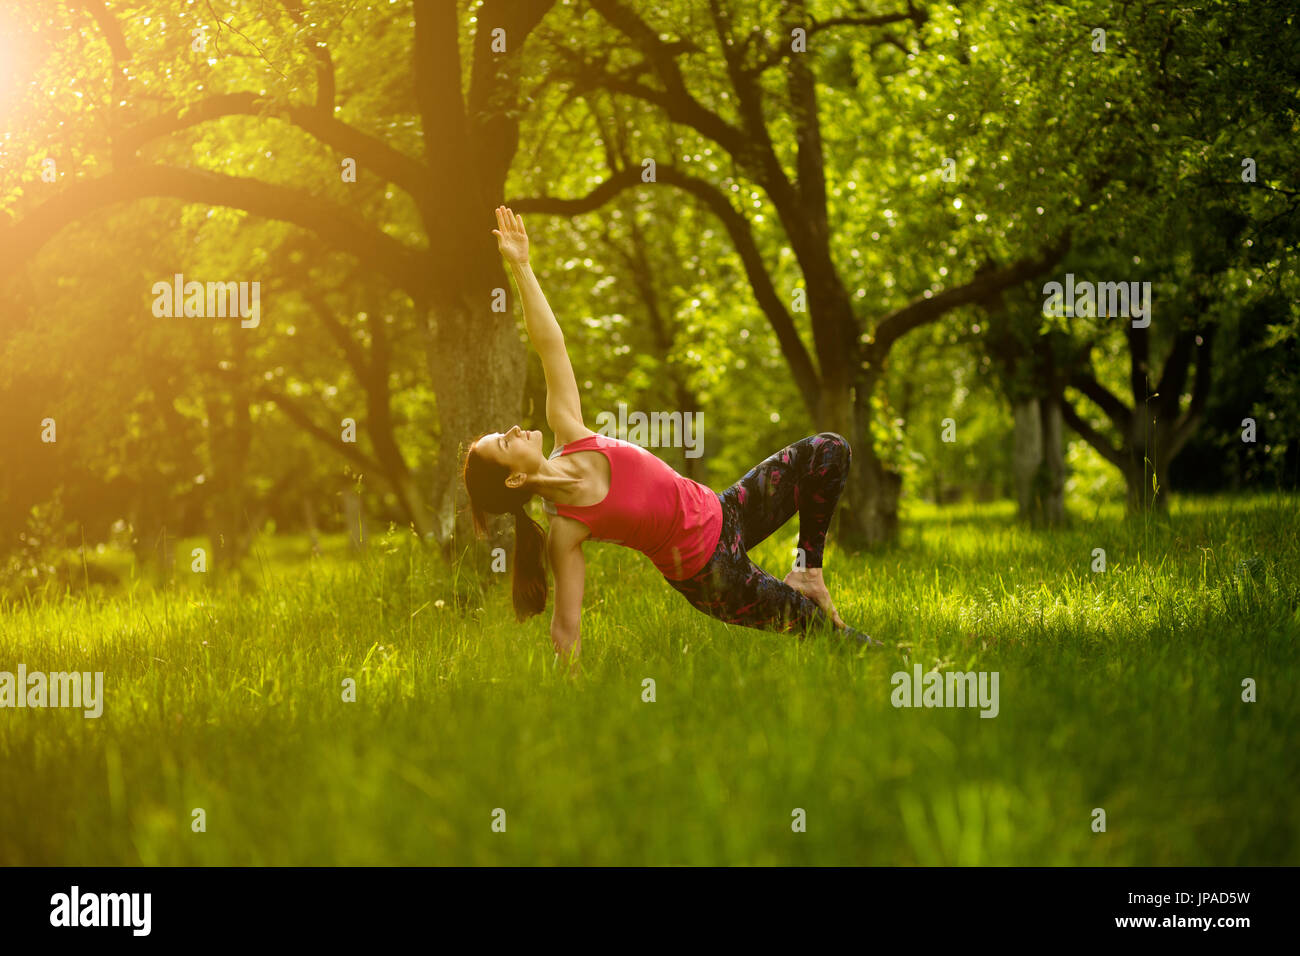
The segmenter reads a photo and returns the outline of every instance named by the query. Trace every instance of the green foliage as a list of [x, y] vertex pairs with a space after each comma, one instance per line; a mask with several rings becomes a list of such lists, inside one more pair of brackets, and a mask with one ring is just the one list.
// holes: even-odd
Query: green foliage
[[[940, 503], [959, 497], [991, 498], [1009, 496], [1010, 457], [1013, 445], [1013, 425], [1008, 406], [996, 388], [997, 379], [991, 374], [991, 360], [971, 346], [985, 331], [978, 316], [965, 326], [965, 318], [955, 318], [918, 331], [897, 347], [891, 357], [889, 382], [880, 418], [893, 429], [892, 459], [904, 477], [904, 494]], [[953, 441], [944, 441], [945, 425], [950, 419]]]
[[[916, 21], [817, 30], [803, 62], [815, 77], [830, 224], [828, 246], [866, 344], [890, 311], [959, 286], [987, 265], [1013, 262], [1070, 228], [1073, 250], [1056, 271], [1153, 281], [1158, 305], [1150, 364], [1159, 367], [1179, 330], [1200, 319], [1219, 326], [1215, 392], [1184, 472], [1164, 477], [1176, 488], [1213, 473], [1213, 486], [1293, 485], [1299, 472], [1295, 247], [1299, 206], [1292, 175], [1300, 62], [1285, 6], [1218, 2], [1143, 7], [1099, 1], [1069, 4], [918, 5]], [[232, 523], [240, 531], [342, 527], [341, 493], [361, 474], [366, 511], [381, 523], [403, 518], [400, 503], [377, 469], [367, 390], [343, 343], [374, 357], [377, 327], [386, 333], [392, 433], [415, 487], [425, 491], [460, 437], [440, 435], [429, 320], [416, 301], [300, 230], [222, 206], [145, 198], [86, 214], [0, 289], [0, 445], [24, 460], [0, 482], [0, 553], [15, 547], [28, 512], [62, 490], [64, 506], [95, 543], [126, 521], [140, 551], [154, 549], [160, 533], [199, 535]], [[414, 158], [427, 152], [411, 75], [410, 4], [305, 2], [300, 22], [273, 1], [170, 4], [140, 1], [121, 7], [129, 95], [123, 95], [109, 39], [77, 4], [16, 3], [1, 12], [0, 216], [19, 220], [67, 185], [119, 168], [123, 131], [229, 91], [257, 91], [250, 112], [181, 127], [143, 149], [140, 160], [231, 174], [272, 186], [303, 187], [418, 248], [430, 233], [409, 195], [373, 174], [343, 183], [336, 149], [324, 148], [284, 114], [316, 99], [319, 42], [331, 54], [340, 120]], [[567, 332], [589, 419], [624, 402], [630, 409], [701, 412], [705, 458], [657, 448], [675, 467], [721, 488], [770, 451], [823, 426], [805, 405], [725, 227], [691, 196], [661, 182], [641, 186], [584, 215], [530, 216], [540, 277]], [[900, 340], [869, 406], [874, 451], [904, 475], [907, 495], [936, 498], [1007, 491], [1009, 400], [1039, 387], [1041, 341], [1064, 367], [1087, 359], [1101, 383], [1122, 396], [1131, 376], [1122, 325], [1101, 319], [1042, 320], [1040, 278], [1006, 294], [1001, 313], [987, 303], [963, 307]], [[584, 196], [610, 173], [656, 157], [712, 182], [748, 219], [763, 265], [786, 304], [807, 280], [771, 200], [727, 149], [642, 100], [574, 80], [579, 66], [626, 69], [639, 57], [587, 2], [556, 4], [523, 49], [519, 149], [508, 180], [510, 196]], [[683, 80], [704, 105], [735, 126], [745, 125], [709, 3], [676, 0], [637, 12], [684, 49]], [[262, 329], [246, 336], [234, 325], [153, 319], [148, 287], [178, 271], [195, 278], [262, 277], [268, 302]], [[798, 184], [795, 113], [785, 65], [762, 74], [762, 110], [782, 169]], [[750, 55], [787, 40], [800, 8], [770, 1], [722, 5]], [[543, 384], [535, 356], [523, 386], [527, 424], [542, 424]], [[1247, 412], [1267, 424], [1267, 440], [1244, 455], [1232, 435]], [[334, 439], [345, 416], [359, 422], [359, 463]], [[801, 8], [822, 24], [846, 12], [841, 2], [812, 0]], [[60, 421], [61, 445], [40, 446], [35, 426], [47, 413]], [[462, 53], [479, 26], [468, 6], [459, 20]], [[1090, 474], [1073, 485], [1106, 496], [1118, 486]], [[791, 313], [804, 346], [814, 352], [808, 312]], [[1086, 421], [1110, 428], [1096, 408], [1069, 392]], [[191, 29], [210, 26], [210, 50], [194, 52]], [[269, 395], [297, 401], [314, 434]], [[939, 442], [940, 422], [957, 419], [959, 443]], [[40, 182], [43, 159], [58, 160], [58, 185]], [[1240, 182], [1244, 156], [1258, 163], [1257, 183]], [[1092, 49], [1097, 25], [1107, 29], [1106, 51]]]

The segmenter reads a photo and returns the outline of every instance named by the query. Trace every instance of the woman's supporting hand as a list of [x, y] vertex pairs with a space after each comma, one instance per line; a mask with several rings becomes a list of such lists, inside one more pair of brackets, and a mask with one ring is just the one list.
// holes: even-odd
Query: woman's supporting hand
[[499, 228], [491, 231], [498, 237], [499, 249], [504, 258], [513, 265], [526, 265], [529, 261], [529, 241], [521, 218], [506, 206], [500, 206], [495, 210]]

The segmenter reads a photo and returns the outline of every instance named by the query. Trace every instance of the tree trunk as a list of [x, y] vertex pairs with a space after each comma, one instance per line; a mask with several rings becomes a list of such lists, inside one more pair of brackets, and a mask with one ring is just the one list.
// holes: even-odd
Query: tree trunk
[[[492, 288], [509, 282], [497, 266], [494, 283], [481, 283], [478, 289], [435, 304], [428, 315], [426, 345], [431, 380], [436, 384], [440, 451], [434, 476], [432, 525], [435, 539], [446, 555], [459, 555], [476, 540], [459, 471], [470, 442], [483, 432], [504, 431], [517, 423], [523, 403], [526, 355], [513, 309], [500, 313], [491, 311]], [[513, 293], [508, 298], [514, 307]]]
[[870, 397], [878, 379], [868, 377], [854, 389], [824, 390], [817, 420], [826, 423], [825, 430], [835, 431], [847, 438], [852, 449], [852, 461], [849, 478], [838, 511], [838, 534], [843, 546], [849, 548], [878, 546], [895, 540], [898, 530], [898, 509], [902, 483], [900, 474], [890, 470], [878, 454], [871, 434]]
[[1064, 453], [1064, 422], [1061, 407], [1062, 397], [1058, 394], [1040, 399], [1043, 445], [1043, 462], [1042, 466], [1043, 490], [1041, 498], [1042, 520], [1050, 526], [1058, 526], [1064, 523], [1066, 518], [1064, 503], [1065, 466]]
[[233, 377], [214, 382], [206, 398], [210, 457], [207, 487], [211, 488], [206, 517], [208, 544], [206, 560], [207, 573], [212, 579], [237, 570], [250, 544], [254, 531], [246, 527], [245, 513], [247, 465], [251, 443], [250, 391], [244, 378], [247, 342], [237, 337], [232, 350], [235, 373]]
[[1034, 397], [1016, 402], [1013, 406], [1014, 428], [1013, 475], [1019, 515], [1022, 520], [1033, 521], [1036, 517], [1035, 485], [1043, 457], [1043, 419], [1038, 398]]
[[1063, 422], [1059, 400], [1048, 396], [1036, 396], [1014, 403], [1013, 410], [1015, 422], [1013, 464], [1013, 475], [1020, 519], [1035, 524], [1058, 525], [1064, 522], [1064, 449], [1062, 437]]
[[861, 434], [850, 440], [854, 449], [854, 467], [858, 474], [852, 478], [846, 491], [847, 506], [844, 510], [847, 523], [840, 525], [845, 545], [876, 546], [892, 542], [898, 535], [898, 512], [902, 483], [901, 475], [889, 469], [876, 453], [866, 428]]
[[381, 401], [370, 402], [369, 420], [371, 444], [376, 458], [383, 469], [385, 478], [397, 497], [402, 512], [421, 540], [433, 534], [435, 526], [425, 499], [411, 473], [395, 439], [386, 390]]

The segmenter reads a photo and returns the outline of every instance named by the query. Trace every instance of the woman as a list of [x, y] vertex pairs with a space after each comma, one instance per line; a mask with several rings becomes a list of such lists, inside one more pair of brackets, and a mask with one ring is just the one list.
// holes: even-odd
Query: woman
[[[806, 438], [767, 458], [721, 495], [681, 476], [641, 446], [596, 434], [583, 424], [577, 385], [560, 328], [529, 265], [529, 244], [522, 220], [507, 207], [498, 207], [496, 237], [520, 289], [528, 335], [542, 360], [547, 387], [546, 416], [558, 446], [549, 459], [543, 453], [543, 432], [519, 429], [482, 435], [470, 445], [462, 470], [477, 530], [485, 532], [485, 514], [513, 514], [517, 524], [512, 578], [514, 607], [520, 621], [545, 609], [547, 587], [541, 554], [544, 544], [555, 576], [556, 605], [549, 634], [558, 654], [576, 658], [581, 649], [579, 622], [586, 568], [581, 545], [587, 539], [619, 542], [647, 554], [671, 585], [699, 609], [729, 623], [770, 630], [805, 634], [819, 626], [872, 645], [879, 643], [845, 625], [833, 606], [821, 573], [826, 530], [847, 477], [852, 452], [843, 437], [829, 432]], [[756, 566], [746, 553], [799, 511], [801, 560], [782, 583]], [[527, 515], [526, 504], [537, 493], [552, 516], [548, 535]]]

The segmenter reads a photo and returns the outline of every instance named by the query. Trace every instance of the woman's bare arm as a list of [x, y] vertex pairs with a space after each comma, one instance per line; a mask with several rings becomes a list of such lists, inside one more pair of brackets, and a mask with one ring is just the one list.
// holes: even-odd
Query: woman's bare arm
[[555, 604], [550, 635], [557, 654], [575, 660], [581, 652], [580, 617], [585, 585], [585, 561], [581, 545], [589, 533], [587, 527], [572, 519], [561, 516], [552, 519], [548, 540], [548, 555], [555, 578]]
[[542, 360], [547, 389], [546, 417], [557, 443], [564, 444], [594, 434], [583, 422], [578, 388], [561, 329], [529, 264], [529, 241], [521, 218], [506, 207], [498, 207], [496, 211], [499, 228], [492, 231], [498, 238], [500, 251], [510, 264], [522, 300], [525, 322], [529, 338]]

